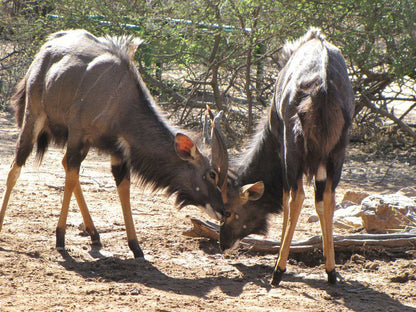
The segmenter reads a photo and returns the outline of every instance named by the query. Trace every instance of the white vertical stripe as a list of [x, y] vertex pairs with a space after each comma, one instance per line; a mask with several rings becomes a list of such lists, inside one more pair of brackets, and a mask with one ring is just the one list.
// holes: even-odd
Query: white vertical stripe
[[320, 164], [317, 171], [315, 179], [317, 180], [315, 181], [325, 181], [327, 178], [327, 174], [326, 167], [322, 164]]

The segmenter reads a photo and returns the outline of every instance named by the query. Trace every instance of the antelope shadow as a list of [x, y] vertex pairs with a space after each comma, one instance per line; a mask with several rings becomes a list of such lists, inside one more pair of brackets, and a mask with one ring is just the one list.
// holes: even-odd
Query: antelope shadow
[[[183, 295], [189, 295], [202, 298], [206, 297], [209, 292], [218, 286], [222, 292], [232, 297], [237, 297], [242, 293], [245, 285], [249, 282], [256, 281], [256, 272], [246, 272], [244, 277], [234, 277], [216, 276], [193, 278], [171, 276], [163, 272], [153, 263], [142, 258], [138, 259], [122, 259], [114, 257], [102, 257], [97, 260], [85, 261], [86, 260], [79, 261], [75, 259], [66, 251], [60, 251], [64, 261], [58, 262], [65, 270], [75, 272], [85, 279], [92, 279], [99, 278], [104, 281], [122, 283], [137, 283], [151, 288]], [[257, 280], [256, 284], [260, 287], [270, 289], [270, 286], [266, 280]], [[264, 271], [265, 276], [267, 271]]]

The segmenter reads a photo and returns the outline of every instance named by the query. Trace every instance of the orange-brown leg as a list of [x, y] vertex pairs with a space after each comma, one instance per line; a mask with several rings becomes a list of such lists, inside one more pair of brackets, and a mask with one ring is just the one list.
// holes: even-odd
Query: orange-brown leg
[[283, 242], [284, 236], [286, 232], [287, 222], [288, 222], [289, 206], [290, 193], [288, 191], [284, 190], [283, 193], [283, 204], [282, 202], [283, 210], [283, 222], [282, 226], [281, 243]]
[[35, 117], [31, 111], [30, 111], [30, 105], [26, 105], [26, 108], [29, 108], [25, 113], [26, 115], [24, 123], [18, 139], [16, 143], [15, 157], [11, 165], [10, 171], [9, 171], [6, 183], [6, 189], [3, 195], [2, 202], [2, 206], [0, 212], [0, 232], [4, 221], [4, 219], [9, 200], [13, 189], [20, 175], [21, 169], [23, 165], [24, 165], [32, 150], [37, 137], [44, 121], [44, 116], [39, 116]]
[[333, 218], [335, 207], [335, 191], [332, 190], [332, 181], [328, 179], [326, 185], [325, 190], [323, 196], [323, 210], [321, 213], [318, 211], [319, 216], [321, 225], [323, 240], [323, 250], [325, 261], [326, 271], [328, 275], [328, 282], [332, 284], [336, 283], [335, 256], [334, 250], [333, 235]]
[[144, 257], [143, 251], [141, 249], [138, 242], [134, 225], [131, 208], [130, 201], [130, 176], [129, 169], [126, 163], [116, 156], [111, 157], [112, 172], [116, 181], [117, 189], [121, 204], [125, 223], [127, 236], [128, 240], [128, 244], [133, 253], [135, 258], [140, 258]]
[[281, 244], [279, 255], [272, 277], [271, 284], [275, 286], [279, 285], [283, 274], [286, 270], [286, 264], [290, 250], [290, 246], [293, 236], [296, 225], [303, 203], [305, 195], [304, 194], [302, 177], [297, 182], [298, 189], [296, 191], [292, 190], [291, 191], [289, 206], [289, 211], [288, 216], [287, 223]]
[[[78, 180], [74, 188], [74, 194], [76, 199], [83, 218], [83, 220], [86, 232], [90, 235], [92, 243], [93, 244], [97, 246], [102, 246], [100, 240], [99, 234], [94, 225], [93, 221], [91, 217], [81, 188], [79, 180]], [[66, 155], [66, 153], [62, 161], [62, 164], [66, 172], [67, 169]]]
[[61, 211], [58, 223], [56, 230], [56, 248], [59, 250], [64, 250], [65, 246], [65, 238], [66, 224], [69, 208], [71, 197], [75, 187], [79, 181], [79, 169], [79, 168], [66, 170], [64, 193]]
[[20, 175], [21, 169], [21, 167], [17, 165], [15, 161], [13, 161], [10, 171], [9, 171], [6, 183], [6, 189], [3, 195], [2, 201], [2, 205], [0, 213], [0, 230], [1, 232], [3, 222], [4, 220], [5, 214], [10, 197], [12, 191], [16, 183], [16, 182]]

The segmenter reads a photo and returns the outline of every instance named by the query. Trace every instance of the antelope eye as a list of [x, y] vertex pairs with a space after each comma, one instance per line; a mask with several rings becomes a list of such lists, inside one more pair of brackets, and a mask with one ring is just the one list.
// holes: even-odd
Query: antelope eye
[[211, 170], [209, 173], [210, 178], [214, 180], [216, 180], [217, 175], [215, 171]]
[[224, 214], [225, 217], [227, 218], [231, 216], [231, 213], [229, 211], [225, 211]]

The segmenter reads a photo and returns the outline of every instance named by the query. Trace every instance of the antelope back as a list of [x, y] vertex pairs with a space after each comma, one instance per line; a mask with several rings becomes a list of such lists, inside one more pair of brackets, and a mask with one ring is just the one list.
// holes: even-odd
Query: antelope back
[[[23, 91], [15, 96], [19, 106], [18, 119], [22, 123], [21, 112], [24, 106], [25, 121], [34, 121], [34, 142], [38, 141], [38, 153], [43, 154], [50, 140], [62, 145], [67, 144], [68, 149], [80, 149], [85, 157], [89, 147], [94, 147], [124, 160], [143, 182], [150, 184], [156, 189], [165, 189], [169, 195], [177, 193], [177, 202], [180, 206], [190, 204], [206, 207], [221, 214], [223, 210], [221, 195], [218, 187], [220, 172], [227, 171], [220, 155], [223, 151], [220, 145], [212, 148], [212, 161], [200, 153], [193, 141], [183, 134], [174, 135], [179, 132], [170, 125], [158, 108], [133, 63], [133, 54], [140, 43], [139, 39], [114, 37], [98, 38], [84, 30], [68, 30], [51, 35], [36, 56], [21, 84]], [[68, 159], [68, 168], [72, 165]], [[26, 103], [21, 101], [27, 97]]]

